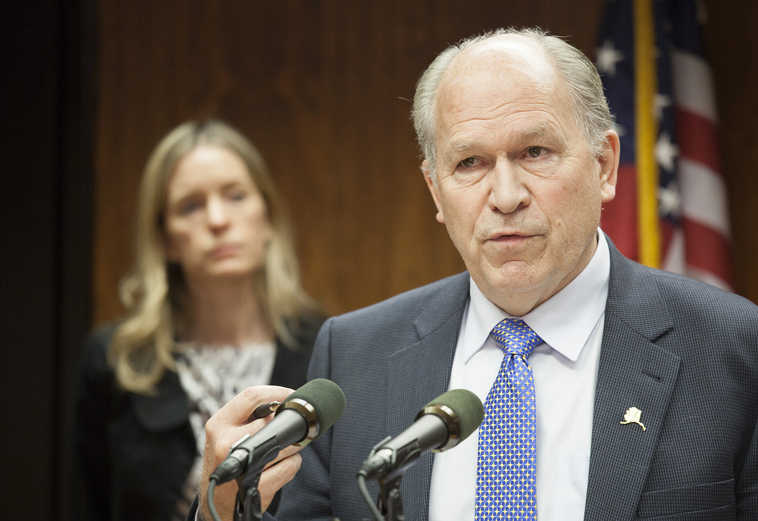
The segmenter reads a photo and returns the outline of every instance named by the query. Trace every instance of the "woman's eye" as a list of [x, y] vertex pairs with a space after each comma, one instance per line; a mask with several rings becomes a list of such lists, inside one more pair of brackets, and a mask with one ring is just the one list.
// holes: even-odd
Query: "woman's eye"
[[466, 169], [476, 167], [479, 163], [479, 162], [478, 158], [474, 157], [469, 157], [465, 159], [464, 159], [458, 163], [458, 167], [461, 168]]
[[228, 193], [228, 196], [231, 200], [236, 201], [240, 201], [245, 199], [248, 193], [242, 190], [236, 190]]
[[180, 215], [187, 215], [192, 213], [200, 209], [202, 205], [200, 201], [194, 200], [188, 200], [179, 205], [178, 211]]

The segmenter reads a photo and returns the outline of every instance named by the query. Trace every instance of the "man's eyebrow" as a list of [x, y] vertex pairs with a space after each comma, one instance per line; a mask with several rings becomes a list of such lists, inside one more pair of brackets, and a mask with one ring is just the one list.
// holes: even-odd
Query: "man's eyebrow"
[[543, 139], [550, 134], [550, 129], [549, 125], [545, 124], [541, 124], [521, 134], [520, 138], [524, 140], [539, 139]]
[[476, 147], [476, 142], [467, 139], [465, 140], [461, 140], [449, 142], [445, 148], [440, 151], [440, 159], [443, 161], [451, 161], [461, 156], [467, 154]]
[[450, 143], [449, 150], [456, 153], [465, 152], [475, 147], [469, 139], [464, 141], [459, 141]]
[[[542, 139], [554, 133], [553, 128], [549, 123], [542, 123], [523, 131], [514, 131], [511, 137], [521, 141], [533, 139]], [[465, 152], [466, 151], [477, 148], [478, 144], [476, 140], [466, 139], [462, 139], [457, 141], [451, 141], [448, 146], [448, 150], [455, 153]]]

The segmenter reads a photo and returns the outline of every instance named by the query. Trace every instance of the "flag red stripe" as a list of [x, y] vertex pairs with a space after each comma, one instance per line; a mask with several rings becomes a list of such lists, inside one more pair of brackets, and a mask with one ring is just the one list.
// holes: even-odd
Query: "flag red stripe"
[[683, 226], [685, 237], [686, 265], [711, 273], [729, 285], [733, 287], [732, 273], [729, 267], [731, 263], [731, 246], [727, 237], [712, 228], [690, 219], [683, 217]]
[[720, 161], [717, 146], [718, 142], [715, 125], [708, 119], [677, 106], [676, 111], [676, 137], [679, 150], [681, 156], [700, 163], [706, 166], [716, 174], [720, 174]]
[[615, 199], [608, 203], [604, 204], [601, 219], [601, 227], [609, 236], [619, 250], [627, 257], [634, 259], [638, 259], [637, 192], [636, 169], [634, 165], [622, 164], [619, 168]]

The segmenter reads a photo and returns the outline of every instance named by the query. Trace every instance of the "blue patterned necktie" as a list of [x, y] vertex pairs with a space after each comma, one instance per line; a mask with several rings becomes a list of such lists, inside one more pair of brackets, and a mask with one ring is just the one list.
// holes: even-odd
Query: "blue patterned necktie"
[[506, 520], [537, 521], [536, 488], [536, 408], [533, 373], [525, 361], [542, 339], [520, 319], [504, 319], [495, 326], [490, 334], [505, 354], [501, 367], [484, 405], [485, 413], [484, 420], [479, 429], [475, 521]]

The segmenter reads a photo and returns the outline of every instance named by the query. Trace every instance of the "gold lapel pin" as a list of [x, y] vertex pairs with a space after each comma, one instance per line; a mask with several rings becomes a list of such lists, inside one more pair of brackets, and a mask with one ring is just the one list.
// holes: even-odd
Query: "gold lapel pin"
[[619, 423], [625, 425], [633, 423], [639, 425], [643, 431], [646, 431], [646, 428], [643, 423], [640, 422], [642, 411], [636, 407], [629, 407], [625, 412], [624, 416], [624, 420]]

